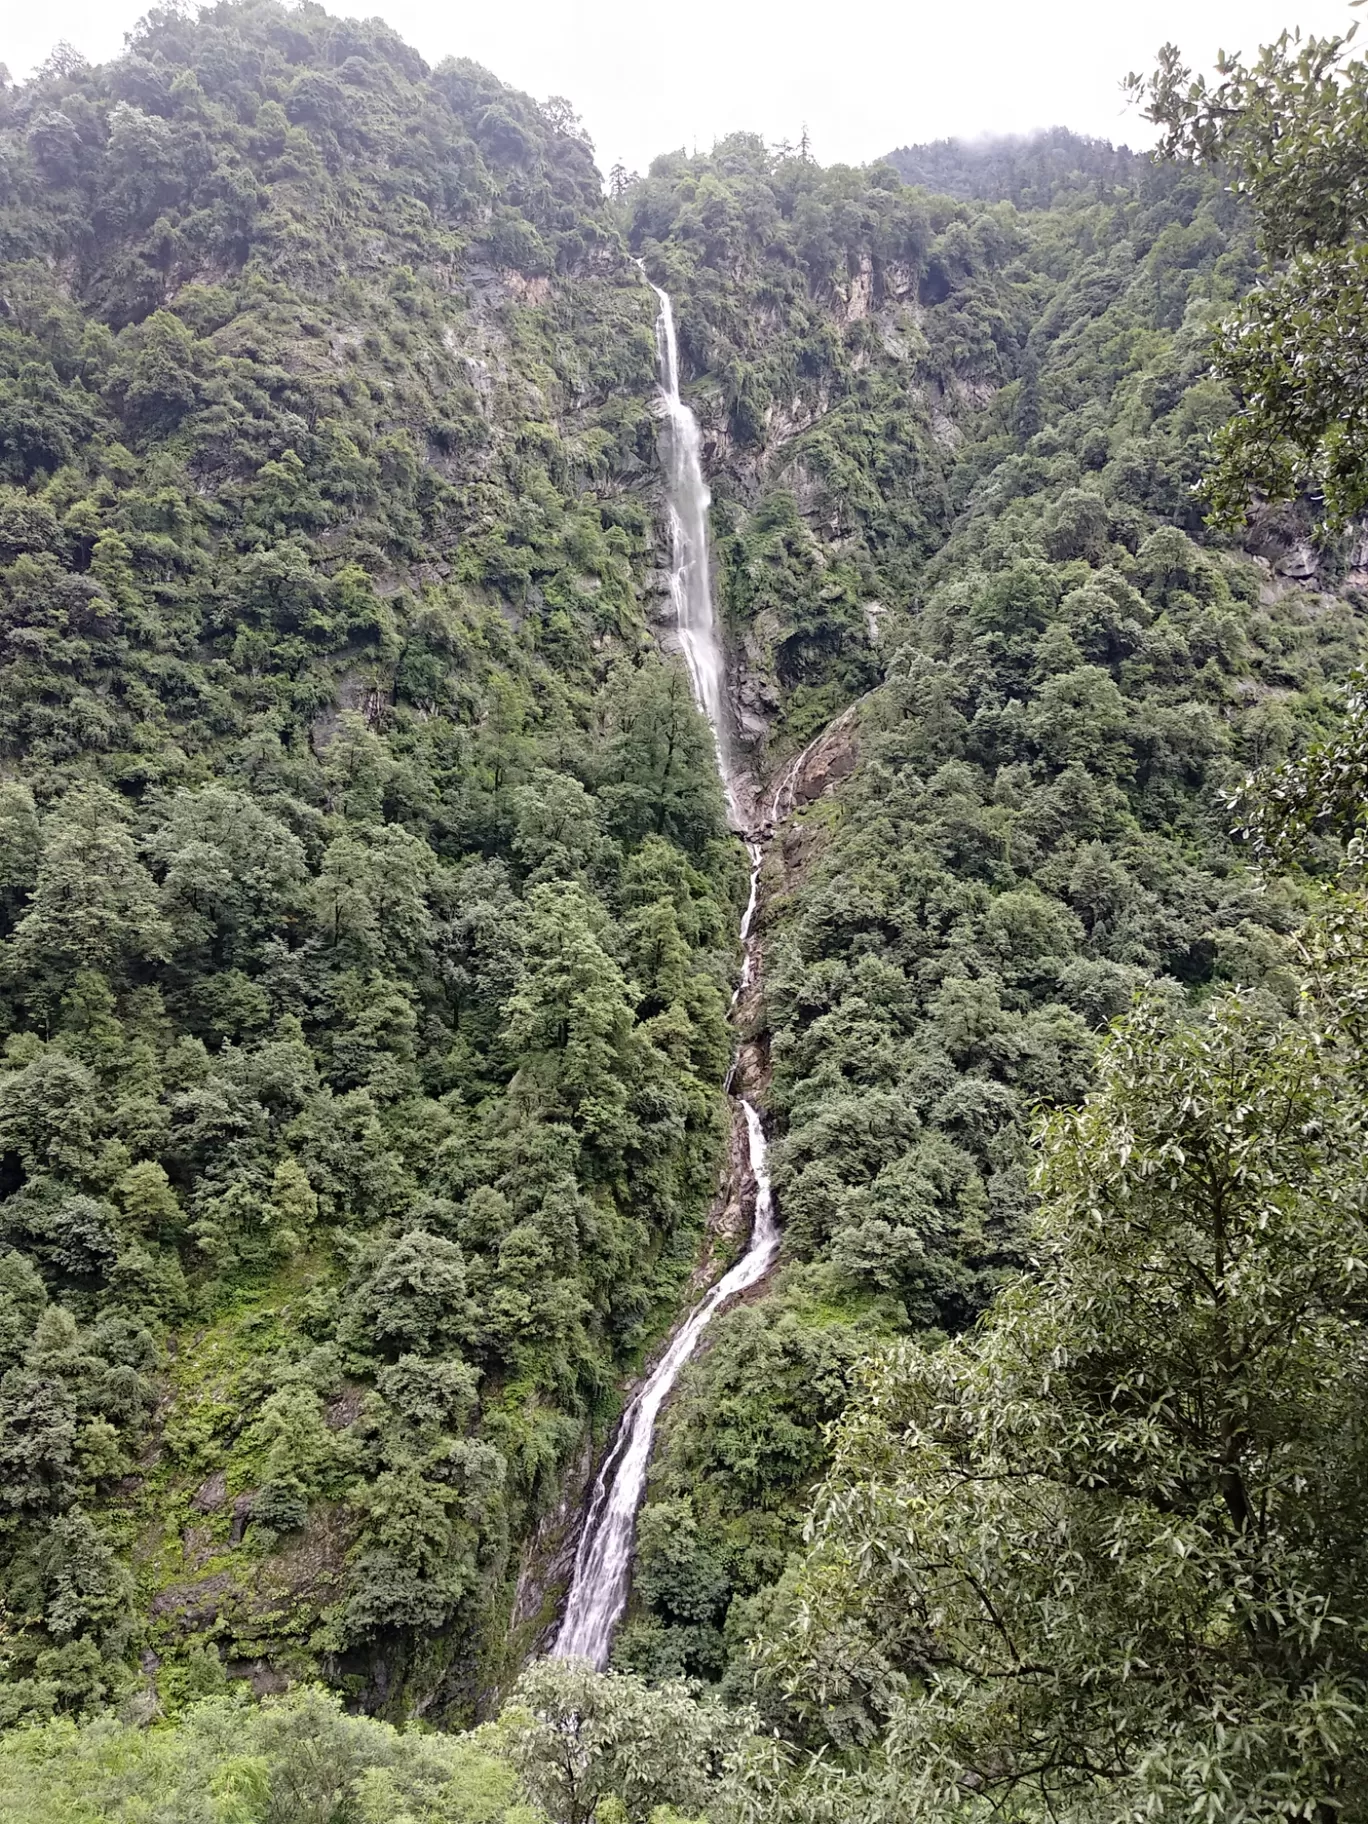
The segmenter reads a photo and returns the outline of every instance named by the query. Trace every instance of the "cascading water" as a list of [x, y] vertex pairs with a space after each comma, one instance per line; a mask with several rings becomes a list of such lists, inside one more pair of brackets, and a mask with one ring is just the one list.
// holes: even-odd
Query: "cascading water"
[[[612, 1635], [627, 1601], [635, 1519], [643, 1494], [657, 1415], [709, 1323], [723, 1304], [762, 1279], [778, 1253], [779, 1241], [767, 1164], [767, 1147], [760, 1116], [749, 1099], [735, 1099], [745, 1123], [748, 1162], [755, 1189], [755, 1210], [749, 1248], [685, 1319], [657, 1366], [629, 1404], [595, 1484], [578, 1549], [565, 1615], [552, 1652], [557, 1657], [583, 1657], [601, 1669], [607, 1662]], [[762, 851], [759, 842], [746, 835], [725, 712], [724, 661], [711, 598], [707, 520], [710, 498], [701, 467], [699, 426], [680, 396], [678, 350], [671, 302], [666, 292], [652, 285], [660, 305], [657, 325], [672, 561], [670, 587], [678, 634], [697, 702], [712, 728], [732, 826], [745, 836], [751, 867], [749, 896], [740, 932], [743, 954], [742, 975], [731, 1005], [752, 983], [755, 964], [752, 937]]]
[[635, 1517], [642, 1497], [657, 1415], [709, 1322], [724, 1303], [759, 1280], [774, 1260], [779, 1243], [766, 1162], [766, 1146], [759, 1115], [751, 1103], [741, 1100], [748, 1133], [750, 1163], [756, 1186], [756, 1205], [750, 1247], [696, 1307], [674, 1337], [664, 1356], [627, 1408], [613, 1448], [600, 1470], [582, 1535], [565, 1615], [554, 1649], [555, 1655], [584, 1657], [602, 1669], [607, 1661], [612, 1634], [626, 1603]]
[[724, 702], [725, 667], [712, 604], [708, 536], [709, 492], [702, 471], [700, 430], [694, 414], [680, 397], [678, 347], [671, 300], [664, 290], [652, 285], [660, 306], [656, 329], [661, 371], [660, 400], [665, 433], [662, 440], [667, 468], [667, 502], [672, 552], [670, 588], [676, 628], [697, 703], [713, 729], [718, 761], [733, 825], [740, 825], [740, 813], [735, 794]]

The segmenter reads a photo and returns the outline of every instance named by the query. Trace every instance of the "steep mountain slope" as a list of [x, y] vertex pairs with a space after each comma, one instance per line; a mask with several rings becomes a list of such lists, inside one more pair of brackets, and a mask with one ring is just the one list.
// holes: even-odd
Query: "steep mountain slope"
[[164, 1691], [257, 1666], [259, 1683], [323, 1668], [367, 1703], [467, 1711], [499, 1659], [516, 1543], [553, 1500], [594, 1412], [612, 1409], [620, 1364], [673, 1310], [717, 1172], [732, 936], [745, 865], [725, 831], [710, 742], [680, 674], [659, 664], [645, 618], [655, 548], [652, 297], [626, 256], [574, 126], [465, 63], [431, 72], [385, 28], [249, 0], [188, 18], [157, 14], [122, 60], [98, 72], [67, 58], [0, 98], [0, 433], [5, 1073], [0, 1077], [4, 1714], [92, 1703], [144, 1675]]
[[[1283, 939], [1302, 916], [1296, 893], [1265, 888], [1246, 872], [1220, 794], [1321, 727], [1362, 643], [1362, 593], [1330, 552], [1316, 575], [1294, 529], [1264, 525], [1248, 551], [1208, 540], [1188, 490], [1229, 400], [1204, 375], [1204, 323], [1246, 281], [1252, 249], [1228, 198], [1203, 176], [1108, 159], [1105, 188], [1059, 181], [1040, 210], [886, 190], [879, 170], [845, 274], [804, 273], [789, 167], [736, 169], [737, 150], [723, 146], [711, 161], [648, 182], [696, 192], [648, 256], [680, 276], [684, 326], [715, 371], [747, 347], [757, 371], [798, 376], [753, 432], [735, 410], [715, 415], [722, 551], [749, 555], [724, 569], [737, 649], [776, 654], [779, 700], [804, 735], [802, 683], [785, 690], [789, 629], [810, 635], [812, 602], [840, 605], [805, 649], [824, 710], [863, 683], [851, 654], [884, 676], [798, 770], [783, 795], [800, 810], [780, 831], [767, 870], [765, 998], [751, 1015], [770, 1052], [775, 1177], [788, 1263], [769, 1299], [725, 1318], [667, 1418], [640, 1530], [637, 1613], [618, 1643], [620, 1664], [748, 1681], [743, 1643], [779, 1592], [826, 1449], [823, 1427], [843, 1409], [859, 1359], [879, 1337], [961, 1331], [1025, 1262], [1027, 1136], [1035, 1110], [1084, 1093], [1099, 1033], [1146, 981], [1189, 1003], [1234, 982], [1274, 1007], [1296, 1000]], [[693, 215], [706, 188], [742, 199], [767, 186], [780, 220], [730, 254], [698, 248]], [[1040, 153], [1030, 145], [983, 155], [1010, 194], [1031, 194]], [[771, 293], [813, 300], [768, 331], [760, 308], [719, 312], [734, 290], [753, 302]], [[895, 264], [887, 217], [925, 224], [912, 274]], [[836, 348], [823, 383], [806, 377], [806, 347]], [[817, 194], [854, 187], [856, 174], [810, 173]], [[844, 461], [812, 460], [815, 440], [841, 440]], [[886, 457], [896, 438], [920, 456], [901, 472]]]
[[[619, 1649], [629, 1663], [739, 1677], [741, 1636], [784, 1577], [801, 1507], [860, 1354], [878, 1335], [965, 1325], [1022, 1256], [1021, 1136], [1033, 1100], [1079, 1094], [1098, 1026], [1148, 974], [1193, 997], [1225, 978], [1282, 994], [1277, 936], [1290, 908], [1247, 890], [1214, 794], [1248, 760], [1295, 748], [1359, 645], [1353, 604], [1287, 587], [1243, 553], [1206, 546], [1186, 489], [1224, 399], [1201, 378], [1203, 315], [1249, 281], [1250, 244], [1225, 198], [1201, 178], [1105, 161], [1109, 188], [1028, 178], [959, 200], [905, 187], [893, 165], [827, 171], [739, 136], [702, 160], [669, 155], [611, 206], [568, 108], [533, 103], [466, 62], [429, 69], [386, 28], [263, 0], [227, 0], [194, 20], [162, 12], [103, 70], [63, 56], [30, 84], [0, 89], [0, 926], [5, 1053], [0, 1082], [0, 1718], [88, 1708], [141, 1689], [148, 1713], [248, 1675], [259, 1690], [319, 1674], [362, 1707], [462, 1720], [496, 1689], [550, 1615], [547, 1568], [629, 1371], [677, 1311], [721, 1165], [728, 998], [746, 863], [725, 825], [710, 736], [671, 657], [654, 421], [654, 300], [633, 259], [676, 296], [688, 392], [702, 422], [739, 725], [762, 774], [847, 715], [787, 795], [802, 806], [770, 853], [766, 999], [744, 1007], [770, 1083], [788, 1258], [777, 1289], [727, 1319], [674, 1412], [641, 1531], [637, 1613]], [[518, 1573], [539, 1601], [509, 1630]]]

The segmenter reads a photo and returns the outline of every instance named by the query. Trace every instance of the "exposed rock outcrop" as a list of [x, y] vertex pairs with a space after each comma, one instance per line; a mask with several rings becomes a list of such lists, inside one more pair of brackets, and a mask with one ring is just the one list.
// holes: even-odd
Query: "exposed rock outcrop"
[[835, 718], [815, 739], [779, 771], [768, 794], [768, 823], [773, 829], [795, 812], [826, 794], [853, 771], [858, 757], [858, 722], [861, 698]]

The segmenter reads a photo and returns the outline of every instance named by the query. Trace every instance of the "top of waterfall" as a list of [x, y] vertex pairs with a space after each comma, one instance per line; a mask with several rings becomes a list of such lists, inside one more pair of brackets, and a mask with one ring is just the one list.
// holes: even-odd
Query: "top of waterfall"
[[661, 389], [671, 403], [678, 404], [680, 397], [679, 384], [678, 344], [671, 297], [669, 293], [649, 279], [643, 259], [638, 258], [634, 262], [657, 299], [660, 307], [658, 319], [657, 339], [660, 346], [665, 370]]

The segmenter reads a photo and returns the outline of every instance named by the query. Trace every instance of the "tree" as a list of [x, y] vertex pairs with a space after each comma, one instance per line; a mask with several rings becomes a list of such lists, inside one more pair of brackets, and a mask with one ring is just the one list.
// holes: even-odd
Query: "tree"
[[467, 1334], [471, 1320], [464, 1257], [456, 1243], [415, 1228], [390, 1243], [357, 1290], [353, 1302], [353, 1321], [359, 1335], [369, 1340], [379, 1354], [394, 1360], [410, 1350], [425, 1354]]
[[96, 1084], [87, 1067], [55, 1047], [39, 1051], [24, 1068], [7, 1073], [0, 1081], [0, 1147], [16, 1155], [25, 1174], [79, 1177], [90, 1170], [95, 1158], [99, 1119]]
[[1239, 817], [1240, 831], [1264, 865], [1296, 865], [1327, 848], [1359, 857], [1368, 815], [1368, 674], [1358, 671], [1350, 682], [1341, 723], [1327, 738], [1314, 743], [1295, 760], [1249, 775], [1229, 801]]
[[43, 850], [29, 907], [12, 934], [7, 958], [12, 977], [18, 977], [26, 995], [45, 1003], [52, 1000], [76, 970], [91, 969], [117, 979], [134, 963], [166, 959], [172, 934], [159, 908], [154, 883], [138, 858], [123, 804], [104, 786], [89, 785], [70, 793], [45, 826]]
[[403, 1732], [378, 1719], [344, 1712], [340, 1700], [306, 1684], [257, 1704], [242, 1690], [223, 1696], [223, 1673], [212, 1660], [215, 1694], [185, 1707], [176, 1728], [154, 1727], [106, 1716], [81, 1726], [64, 1718], [0, 1736], [0, 1814], [32, 1824], [67, 1824], [72, 1818], [117, 1816], [120, 1812], [271, 1820], [273, 1824], [396, 1824], [535, 1824], [513, 1771], [492, 1753], [487, 1732], [463, 1736], [416, 1730]]
[[814, 1543], [785, 1632], [769, 1638], [768, 1663], [793, 1703], [846, 1742], [882, 1734], [889, 1789], [867, 1816], [1108, 1818], [1199, 1814], [1229, 1820], [1368, 1817], [1368, 1559], [1360, 1519], [1368, 1484], [1368, 1445], [1359, 1416], [1368, 1366], [1368, 1215], [1362, 1058], [1347, 1014], [1362, 986], [1362, 962], [1352, 958], [1322, 987], [1302, 1022], [1273, 1024], [1236, 994], [1189, 1022], [1151, 1001], [1114, 1033], [1086, 1104], [1047, 1123], [1040, 1141], [1039, 1273], [1002, 1294], [978, 1334], [938, 1354], [903, 1344], [877, 1362], [838, 1440], [834, 1470], [814, 1509]]
[[1149, 79], [1133, 74], [1127, 79], [1147, 118], [1163, 128], [1162, 153], [1224, 167], [1255, 212], [1265, 264], [1261, 282], [1217, 330], [1215, 370], [1235, 388], [1239, 410], [1216, 434], [1216, 460], [1200, 486], [1216, 521], [1236, 525], [1249, 509], [1252, 494], [1289, 500], [1308, 490], [1331, 524], [1342, 524], [1368, 505], [1368, 384], [1360, 351], [1368, 328], [1364, 299], [1368, 270], [1368, 188], [1362, 177], [1364, 144], [1368, 136], [1368, 62], [1349, 54], [1355, 28], [1344, 35], [1322, 38], [1285, 32], [1252, 62], [1222, 55], [1214, 84], [1193, 75], [1175, 46], [1166, 44]]
[[[124, 396], [124, 414], [136, 429], [173, 429], [193, 407], [199, 393], [194, 375], [196, 346], [192, 333], [170, 312], [157, 310], [141, 328], [139, 350], [131, 364]], [[120, 104], [111, 123], [111, 154], [123, 158], [130, 178], [140, 172], [144, 183], [150, 173], [149, 156], [155, 158], [166, 124]]]
[[736, 1724], [713, 1705], [697, 1703], [687, 1683], [673, 1679], [653, 1689], [633, 1675], [596, 1673], [586, 1662], [545, 1659], [533, 1663], [520, 1680], [498, 1726], [508, 1755], [534, 1800], [555, 1824], [584, 1824], [610, 1815], [609, 1800], [619, 1801], [618, 1816], [633, 1824], [645, 1824], [656, 1807], [670, 1805], [694, 1813], [718, 1793], [723, 1753]]
[[10, 1512], [47, 1515], [68, 1505], [76, 1490], [75, 1462], [76, 1424], [75, 1403], [65, 1382], [58, 1376], [24, 1367], [13, 1367], [0, 1379], [0, 1500]]
[[382, 825], [367, 829], [348, 829], [329, 844], [313, 889], [314, 913], [327, 942], [363, 964], [392, 958], [400, 968], [420, 953], [430, 934], [430, 918], [425, 897], [435, 869], [431, 848], [400, 826]]
[[608, 809], [610, 827], [625, 843], [636, 844], [651, 834], [667, 837], [689, 852], [697, 852], [724, 827], [723, 804], [712, 737], [692, 698], [682, 666], [650, 663], [614, 679], [609, 699], [610, 737], [609, 775], [599, 792]]
[[19, 917], [36, 878], [41, 850], [40, 826], [32, 793], [23, 783], [7, 780], [0, 783], [0, 933], [7, 934]]
[[512, 841], [513, 851], [532, 879], [570, 879], [604, 863], [607, 848], [600, 825], [601, 808], [576, 778], [539, 767], [528, 784], [515, 788], [510, 797], [516, 828]]
[[165, 821], [144, 847], [162, 871], [162, 902], [175, 930], [178, 948], [208, 947], [216, 962], [229, 965], [251, 961], [258, 945], [287, 918], [295, 895], [308, 873], [299, 839], [245, 794], [214, 783], [195, 792], [181, 790], [172, 801]]
[[621, 971], [596, 934], [593, 904], [580, 887], [542, 884], [530, 893], [524, 940], [527, 964], [521, 985], [505, 1006], [505, 1042], [512, 1053], [526, 1060], [522, 1067], [529, 1078], [542, 1077], [556, 1102], [573, 1114], [589, 1137], [610, 1148], [621, 1144], [639, 1048], [634, 1032], [632, 995]]

